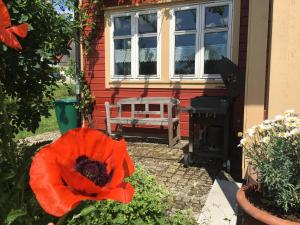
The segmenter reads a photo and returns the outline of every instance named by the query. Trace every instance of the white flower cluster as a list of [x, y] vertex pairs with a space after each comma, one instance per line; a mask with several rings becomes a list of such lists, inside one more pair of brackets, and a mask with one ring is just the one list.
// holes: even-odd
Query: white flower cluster
[[288, 110], [282, 115], [278, 115], [271, 119], [263, 121], [261, 124], [252, 127], [247, 130], [240, 142], [239, 147], [242, 147], [249, 151], [252, 148], [263, 147], [268, 144], [275, 139], [279, 139], [282, 141], [293, 141], [290, 143], [297, 144], [300, 140], [300, 119], [294, 110]]

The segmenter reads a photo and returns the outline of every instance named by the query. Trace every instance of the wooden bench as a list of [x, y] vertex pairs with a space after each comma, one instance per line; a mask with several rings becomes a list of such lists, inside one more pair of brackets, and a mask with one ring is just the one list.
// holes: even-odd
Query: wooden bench
[[[107, 127], [107, 132], [111, 135], [112, 133], [111, 128], [111, 124], [116, 124], [120, 127], [122, 132], [122, 125], [149, 125], [168, 126], [168, 131], [169, 147], [173, 147], [176, 142], [180, 140], [180, 136], [179, 113], [179, 100], [174, 98], [160, 97], [146, 97], [144, 98], [132, 98], [122, 99], [118, 101], [115, 105], [111, 105], [109, 102], [105, 102], [106, 115]], [[130, 117], [125, 117], [121, 114], [126, 105], [130, 105]], [[117, 108], [118, 112], [117, 117], [111, 118], [111, 108]], [[155, 104], [159, 110], [150, 110], [150, 106], [154, 107]], [[167, 116], [165, 117], [164, 107], [167, 106]], [[174, 126], [176, 129], [176, 135], [174, 138]], [[173, 108], [175, 113], [173, 117]], [[150, 116], [152, 115], [157, 115], [156, 117]], [[137, 107], [139, 111], [136, 110]], [[140, 116], [145, 115], [142, 117]]]

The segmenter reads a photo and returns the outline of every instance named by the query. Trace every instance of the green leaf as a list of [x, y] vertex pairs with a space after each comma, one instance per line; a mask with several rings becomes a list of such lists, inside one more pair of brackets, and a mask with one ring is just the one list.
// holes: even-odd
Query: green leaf
[[27, 22], [28, 20], [28, 16], [26, 15], [22, 15], [21, 18], [21, 22]]
[[9, 225], [13, 223], [14, 221], [20, 217], [27, 215], [27, 212], [21, 209], [17, 209], [17, 210], [12, 209], [9, 213], [5, 221], [5, 225]]
[[14, 176], [15, 178], [15, 174], [16, 175], [14, 171], [10, 170], [12, 171], [10, 171], [5, 174], [1, 174], [1, 181], [6, 181], [12, 179]]
[[93, 205], [90, 206], [85, 208], [80, 212], [80, 213], [73, 216], [73, 219], [79, 218], [79, 217], [88, 215], [90, 213], [96, 210], [96, 207]]
[[18, 13], [20, 12], [15, 8], [13, 7], [12, 9], [13, 13], [17, 14]]

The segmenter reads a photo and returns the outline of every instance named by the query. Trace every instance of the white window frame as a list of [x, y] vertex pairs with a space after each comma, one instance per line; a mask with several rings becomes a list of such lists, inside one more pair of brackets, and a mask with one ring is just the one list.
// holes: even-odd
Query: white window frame
[[[172, 74], [170, 78], [173, 79], [196, 79], [196, 74], [200, 73], [198, 72], [198, 68], [196, 65], [197, 60], [198, 62], [199, 56], [198, 50], [199, 48], [199, 38], [197, 38], [199, 35], [199, 8], [196, 4], [192, 6], [182, 6], [174, 8], [171, 11], [171, 24], [170, 29], [171, 27], [170, 34], [171, 39], [170, 44], [170, 56], [171, 60], [170, 67], [171, 74]], [[180, 35], [182, 34], [195, 34], [195, 69], [194, 67], [195, 74], [185, 74], [181, 75], [179, 74], [175, 74], [175, 37], [176, 35]], [[196, 9], [196, 30], [194, 31], [176, 31], [175, 28], [175, 21], [176, 23], [175, 16], [175, 12], [177, 11], [188, 10], [190, 9]]]
[[[110, 19], [110, 72], [111, 74], [110, 79], [114, 81], [119, 80], [157, 80], [161, 79], [161, 31], [160, 33], [161, 27], [161, 14], [159, 9], [151, 9], [147, 10], [135, 11], [129, 12], [115, 13], [111, 14]], [[157, 30], [156, 34], [157, 38], [157, 74], [148, 76], [149, 75], [140, 75], [139, 72], [139, 37], [154, 37], [156, 33], [142, 34], [138, 34], [138, 19], [139, 15], [150, 14], [152, 13], [157, 13]], [[131, 74], [127, 76], [118, 75], [118, 76], [115, 75], [114, 66], [114, 39], [115, 41], [114, 32], [114, 18], [123, 16], [131, 16], [131, 35], [125, 36], [123, 38], [131, 38]]]
[[[134, 34], [133, 25], [133, 18], [131, 13], [117, 13], [112, 15], [111, 14], [110, 21], [110, 70], [112, 75], [111, 78], [115, 80], [131, 79], [132, 77], [133, 66], [133, 62], [132, 61], [133, 57], [132, 46], [131, 49], [131, 74], [129, 75], [121, 75], [115, 76], [115, 67], [114, 63], [115, 59], [114, 54], [114, 40], [117, 39], [131, 39], [131, 47], [133, 43], [133, 32]], [[130, 16], [131, 18], [131, 35], [128, 35], [121, 38], [115, 38], [114, 35], [114, 18], [117, 17], [123, 17], [126, 16]]]
[[[204, 38], [205, 33], [228, 31], [227, 48], [227, 58], [232, 59], [232, 27], [233, 19], [232, 21], [233, 7], [231, 1], [221, 1], [223, 2], [204, 3], [196, 4], [188, 6], [184, 5], [178, 6], [171, 8], [170, 40], [170, 66], [169, 64], [170, 72], [170, 80], [182, 80], [186, 79], [197, 80], [221, 80], [220, 74], [204, 74]], [[195, 74], [185, 74], [181, 75], [175, 74], [175, 35], [181, 32], [175, 31], [175, 12], [178, 11], [190, 9], [194, 9], [195, 8], [197, 9], [196, 26], [197, 31], [196, 34], [196, 42], [195, 49], [196, 47], [195, 56]], [[213, 28], [205, 29], [205, 8], [219, 6], [223, 6], [227, 4], [229, 8], [228, 19], [228, 27], [224, 28]]]

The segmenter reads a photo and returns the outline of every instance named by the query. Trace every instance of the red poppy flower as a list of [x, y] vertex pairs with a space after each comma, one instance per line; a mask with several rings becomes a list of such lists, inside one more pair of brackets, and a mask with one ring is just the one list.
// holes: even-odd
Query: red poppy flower
[[83, 200], [100, 200], [109, 199], [118, 201], [124, 203], [129, 203], [133, 196], [134, 190], [130, 183], [125, 183], [124, 179], [132, 174], [134, 170], [134, 166], [126, 148], [126, 143], [124, 139], [118, 141], [111, 138], [97, 130], [86, 128], [79, 128], [70, 131], [61, 136], [58, 140], [44, 147], [37, 153], [33, 159], [30, 170], [30, 185], [38, 201], [43, 209], [48, 213], [58, 217], [65, 214], [77, 206]]
[[6, 45], [17, 50], [21, 50], [22, 48], [19, 42], [16, 37], [16, 35], [22, 38], [26, 37], [28, 32], [28, 24], [24, 23], [20, 25], [16, 26], [11, 26], [11, 19], [8, 11], [2, 0], [0, 0], [0, 41], [4, 43]]

